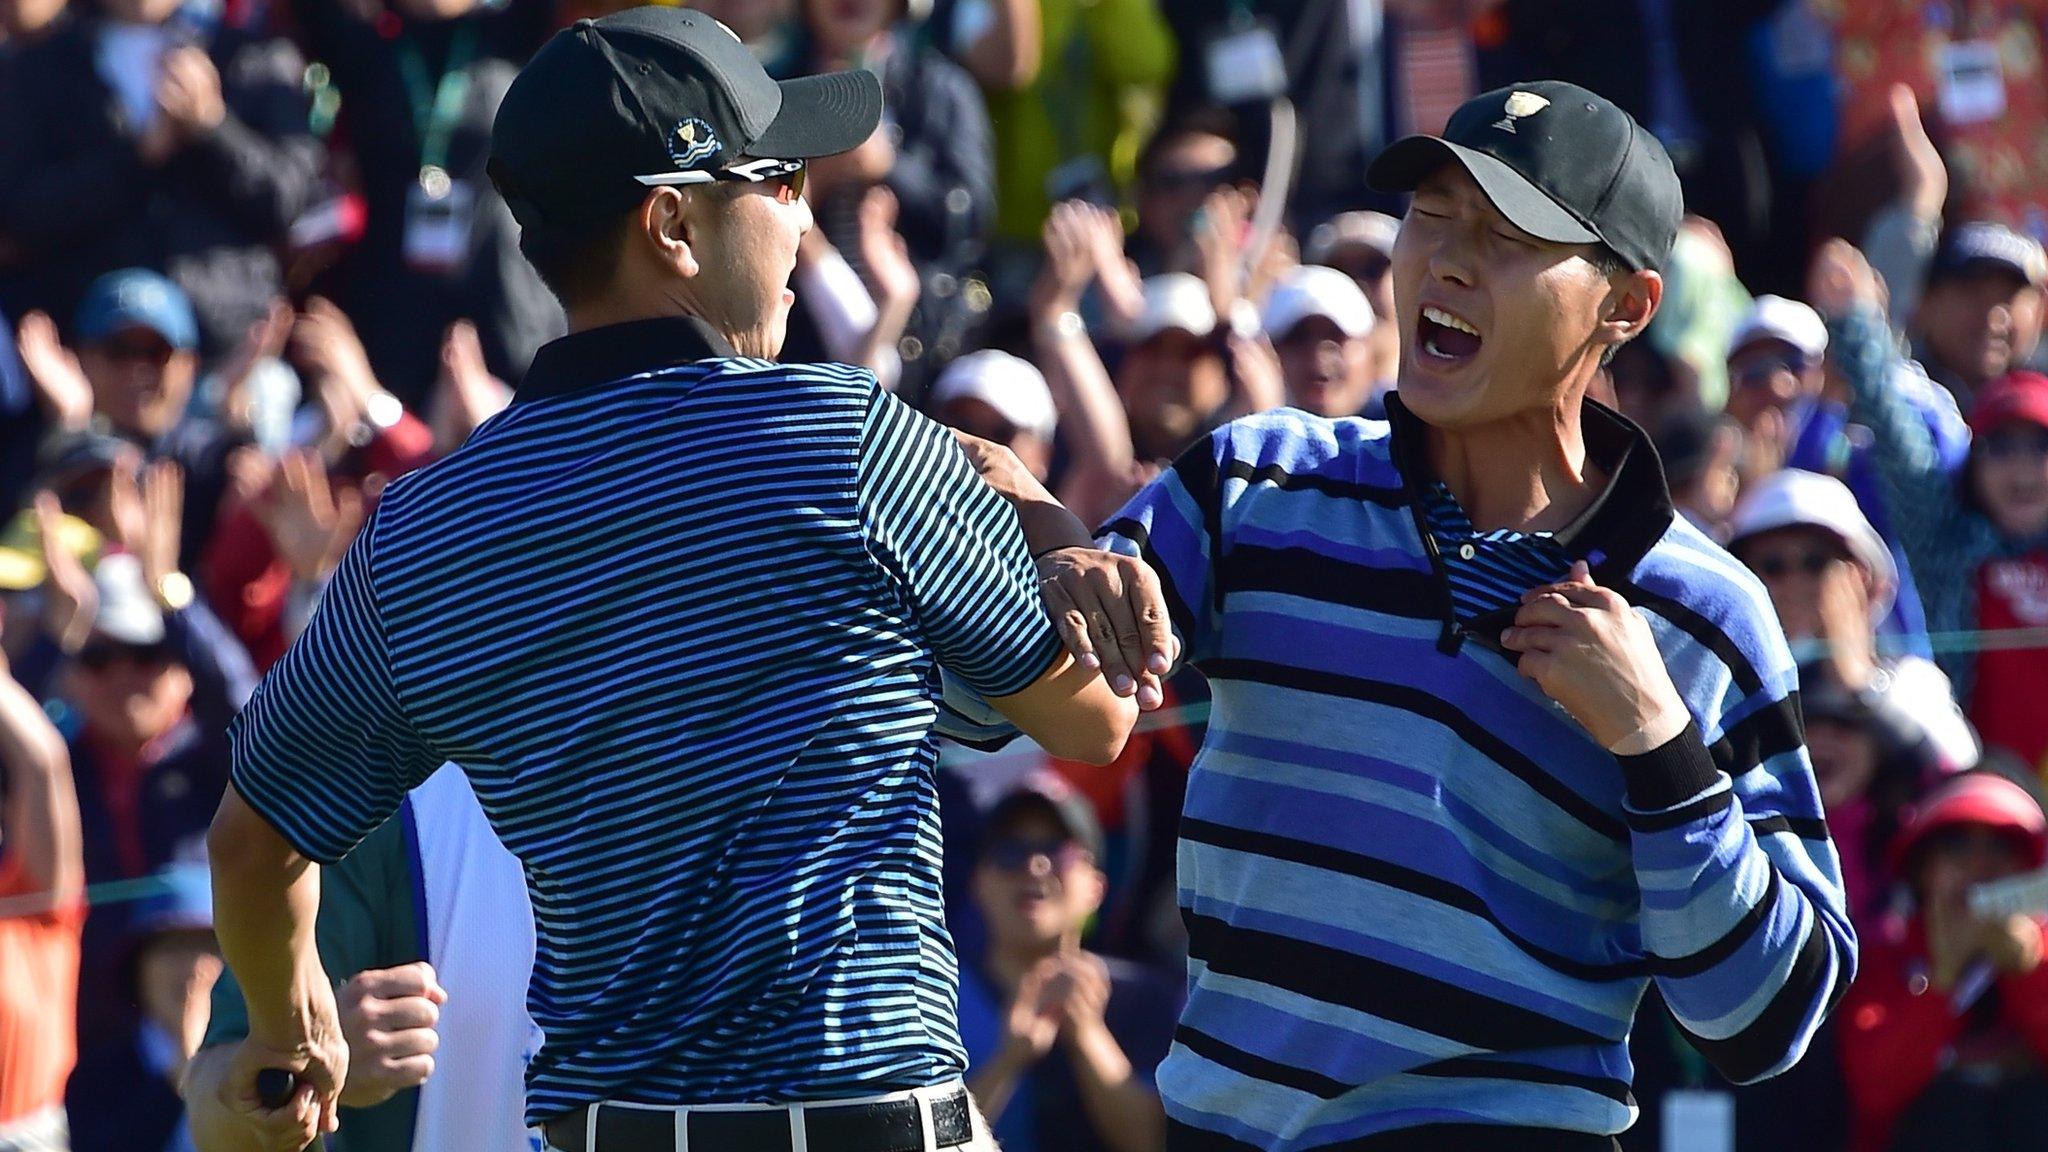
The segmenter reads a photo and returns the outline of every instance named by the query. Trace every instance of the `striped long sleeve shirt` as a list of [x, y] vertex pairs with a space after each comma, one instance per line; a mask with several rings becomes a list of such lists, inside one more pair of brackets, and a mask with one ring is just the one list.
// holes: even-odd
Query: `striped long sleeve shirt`
[[648, 320], [575, 334], [543, 347], [513, 403], [446, 460], [394, 483], [335, 575], [320, 610], [233, 726], [233, 786], [306, 856], [327, 863], [345, 855], [445, 759], [460, 762], [492, 827], [524, 869], [538, 936], [527, 1005], [546, 1040], [528, 1068], [528, 1120], [536, 1125], [595, 1099], [660, 1105], [834, 1099], [937, 1084], [961, 1073], [956, 960], [943, 918], [932, 730], [940, 665], [989, 696], [1019, 692], [1047, 671], [1058, 650], [1013, 511], [980, 481], [948, 433], [885, 393], [864, 370], [737, 359], [701, 324]]
[[1179, 900], [1190, 935], [1190, 995], [1171, 1053], [1157, 1075], [1178, 1151], [1558, 1146], [1533, 1130], [1582, 1134], [1596, 1147], [1635, 1118], [1626, 1041], [1646, 986], [1654, 980], [1686, 1036], [1732, 1080], [1751, 1081], [1790, 1067], [1854, 974], [1855, 944], [1802, 735], [1793, 662], [1761, 584], [1721, 549], [1672, 513], [1660, 466], [1640, 429], [1590, 403], [1584, 416], [1589, 453], [1613, 479], [1594, 507], [1554, 540], [1645, 618], [1695, 724], [1662, 750], [1618, 761], [1518, 672], [1496, 641], [1514, 610], [1460, 611], [1420, 497], [1430, 483], [1419, 423], [1393, 400], [1388, 423], [1317, 418], [1288, 409], [1224, 426], [1149, 485], [1106, 530], [1106, 547], [1145, 558], [1159, 573], [1184, 650], [1213, 690], [1213, 716], [1190, 777], [1179, 851]]

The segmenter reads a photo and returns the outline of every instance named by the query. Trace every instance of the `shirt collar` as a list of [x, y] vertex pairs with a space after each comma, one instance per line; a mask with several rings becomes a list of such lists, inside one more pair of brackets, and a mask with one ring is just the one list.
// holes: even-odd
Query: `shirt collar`
[[514, 404], [562, 395], [614, 381], [710, 359], [736, 357], [736, 353], [724, 337], [704, 321], [694, 316], [674, 316], [624, 322], [569, 334], [540, 347], [514, 395]]
[[[1589, 398], [1582, 403], [1581, 425], [1589, 460], [1610, 479], [1590, 505], [1551, 538], [1575, 559], [1587, 559], [1597, 582], [1607, 584], [1623, 581], [1668, 529], [1674, 514], [1662, 467], [1647, 434], [1621, 414]], [[1407, 410], [1395, 391], [1385, 398], [1392, 433], [1392, 456], [1411, 500], [1436, 479], [1426, 455], [1427, 431], [1424, 421]]]

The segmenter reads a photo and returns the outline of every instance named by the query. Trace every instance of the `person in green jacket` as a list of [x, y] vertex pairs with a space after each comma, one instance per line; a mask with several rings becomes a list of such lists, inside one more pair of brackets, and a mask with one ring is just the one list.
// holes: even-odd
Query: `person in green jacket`
[[[326, 1152], [531, 1152], [543, 1146], [523, 1124], [524, 1066], [539, 1040], [524, 1004], [534, 945], [530, 906], [520, 864], [498, 843], [459, 768], [445, 766], [408, 797], [402, 808], [338, 866], [323, 870], [316, 938], [325, 971], [348, 975], [335, 994], [351, 1057], [337, 1132], [325, 1138]], [[213, 1012], [200, 1051], [189, 1064], [184, 1088], [198, 1152], [239, 1152], [259, 1146], [240, 1115], [222, 1100], [221, 1091], [234, 1046], [248, 1034], [246, 1007], [231, 973], [214, 985]]]

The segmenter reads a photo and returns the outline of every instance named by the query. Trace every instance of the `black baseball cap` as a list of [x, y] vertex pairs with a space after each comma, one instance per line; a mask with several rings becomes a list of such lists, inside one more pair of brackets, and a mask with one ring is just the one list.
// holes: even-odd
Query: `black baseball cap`
[[773, 169], [762, 161], [797, 161], [849, 151], [867, 139], [881, 120], [881, 85], [874, 73], [857, 69], [776, 82], [733, 32], [711, 17], [687, 8], [646, 6], [595, 19], [580, 19], [548, 41], [511, 83], [494, 120], [489, 174], [523, 227], [590, 222], [631, 208], [653, 186], [725, 179], [758, 180]]
[[1990, 221], [1972, 221], [1958, 225], [1943, 236], [1930, 267], [1929, 280], [1935, 281], [1983, 269], [2003, 271], [2036, 288], [2048, 282], [2048, 256], [2038, 241], [2001, 224]]
[[1041, 812], [1050, 816], [1068, 837], [1100, 861], [1104, 853], [1104, 835], [1091, 803], [1062, 778], [1046, 770], [1039, 770], [1022, 780], [988, 810], [983, 826], [986, 836], [995, 837], [1007, 831], [1026, 812]]
[[1504, 216], [1528, 234], [1558, 243], [1603, 243], [1633, 269], [1659, 269], [1669, 256], [1684, 211], [1680, 184], [1664, 146], [1623, 110], [1589, 90], [1562, 81], [1535, 81], [1497, 89], [1467, 100], [1451, 117], [1441, 136], [1414, 135], [1391, 144], [1370, 165], [1366, 179], [1375, 190], [1411, 193], [1423, 179], [1449, 161], [1460, 163]]

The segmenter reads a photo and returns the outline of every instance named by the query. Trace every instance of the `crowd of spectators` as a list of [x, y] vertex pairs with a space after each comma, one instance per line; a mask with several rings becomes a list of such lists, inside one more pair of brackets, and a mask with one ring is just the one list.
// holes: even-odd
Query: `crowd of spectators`
[[[1655, 325], [1608, 364], [1598, 396], [1652, 432], [1678, 508], [1760, 578], [1800, 659], [1807, 738], [1865, 954], [1861, 975], [1806, 1061], [1781, 1081], [1733, 1089], [1650, 1014], [1632, 1044], [1643, 1119], [1623, 1147], [1967, 1152], [2036, 1147], [2048, 1125], [2048, 900], [1987, 903], [1982, 886], [2043, 866], [2048, 842], [2038, 794], [2048, 761], [2048, 392], [2041, 338], [2048, 273], [2048, 3], [1950, 0], [1638, 0], [697, 0], [782, 76], [864, 67], [882, 76], [889, 112], [866, 145], [812, 165], [787, 357], [859, 363], [937, 420], [1008, 446], [1082, 518], [1098, 524], [1206, 430], [1284, 404], [1332, 418], [1381, 414], [1404, 343], [1389, 268], [1405, 205], [1364, 188], [1365, 161], [1399, 134], [1434, 130], [1466, 95], [1516, 79], [1568, 78], [1616, 99], [1668, 146], [1690, 205]], [[217, 958], [203, 883], [203, 836], [227, 781], [226, 723], [297, 634], [386, 483], [451, 451], [507, 403], [535, 350], [564, 327], [485, 171], [492, 113], [520, 63], [554, 30], [615, 0], [0, 0], [0, 1067], [0, 1149], [46, 1145], [64, 1113], [77, 1152], [181, 1148], [178, 1079], [204, 1033]], [[944, 754], [950, 914], [962, 945], [961, 1021], [972, 1089], [1006, 1148], [1148, 1151], [1164, 1140], [1148, 1076], [1171, 1042], [1184, 940], [1174, 910], [1174, 828], [1206, 706], [1199, 677], [1181, 676], [1112, 769], [1079, 769], [1029, 749]], [[1725, 1143], [1673, 1143], [1705, 1122]]]

